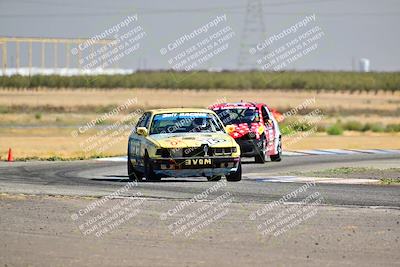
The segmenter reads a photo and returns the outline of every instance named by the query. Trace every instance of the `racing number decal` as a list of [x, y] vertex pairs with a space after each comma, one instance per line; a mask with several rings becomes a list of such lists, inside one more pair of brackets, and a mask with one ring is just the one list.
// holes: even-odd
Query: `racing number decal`
[[173, 146], [178, 146], [178, 144], [179, 144], [183, 141], [179, 140], [170, 140], [170, 144]]
[[267, 140], [267, 148], [268, 154], [276, 154], [274, 153], [275, 147], [275, 132], [276, 130], [273, 122], [271, 119], [271, 115], [266, 106], [262, 106], [259, 111], [263, 114], [264, 132], [265, 135]]
[[274, 147], [275, 141], [275, 129], [273, 124], [267, 121], [263, 123], [265, 123], [264, 132], [264, 133], [267, 138], [267, 150], [270, 154], [271, 153], [274, 151], [275, 145]]
[[203, 141], [205, 142], [209, 145], [213, 145], [219, 143], [219, 142], [223, 142], [226, 140], [222, 139], [216, 139], [210, 138]]

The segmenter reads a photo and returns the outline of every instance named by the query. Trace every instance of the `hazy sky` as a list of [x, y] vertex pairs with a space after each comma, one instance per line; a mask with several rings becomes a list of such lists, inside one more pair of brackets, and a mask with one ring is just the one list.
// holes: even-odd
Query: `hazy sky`
[[[189, 33], [213, 19], [218, 15], [226, 14], [227, 19], [226, 23], [236, 35], [229, 42], [229, 48], [208, 61], [202, 68], [235, 69], [238, 65], [240, 46], [253, 41], [243, 37], [243, 32], [247, 1], [242, 0], [216, 1], [204, 0], [200, 1], [178, 0], [161, 1], [93, 0], [88, 1], [80, 0], [0, 0], [0, 36], [89, 38], [117, 24], [128, 15], [139, 14], [137, 24], [142, 26], [147, 36], [141, 41], [139, 50], [121, 59], [119, 63], [120, 67], [135, 69], [139, 66], [153, 69], [170, 68], [167, 57], [160, 55], [160, 48], [164, 47], [184, 34]], [[400, 30], [400, 0], [394, 0], [275, 0], [263, 0], [263, 13], [265, 29], [265, 38], [278, 33], [300, 21], [307, 15], [316, 14], [316, 19], [312, 26], [319, 26], [325, 34], [318, 42], [318, 49], [299, 59], [284, 69], [352, 70], [352, 59], [366, 58], [370, 59], [372, 70], [383, 71], [400, 71]], [[34, 65], [40, 65], [39, 56], [34, 55]], [[260, 36], [262, 26], [258, 25], [255, 29]], [[9, 57], [12, 57], [13, 46], [9, 45]], [[27, 62], [26, 55], [22, 57], [22, 62]], [[64, 59], [60, 57], [59, 65], [63, 64]], [[45, 63], [50, 64], [51, 57]], [[34, 51], [40, 51], [35, 46]]]

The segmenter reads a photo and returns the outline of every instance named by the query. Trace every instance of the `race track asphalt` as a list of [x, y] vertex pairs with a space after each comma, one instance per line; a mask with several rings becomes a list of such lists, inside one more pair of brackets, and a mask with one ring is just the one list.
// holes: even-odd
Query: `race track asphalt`
[[[103, 196], [113, 192], [127, 183], [126, 162], [88, 161], [58, 162], [1, 162], [0, 167], [0, 191], [8, 193], [18, 193], [52, 195]], [[342, 155], [296, 156], [286, 157], [280, 162], [268, 162], [264, 164], [253, 164], [250, 159], [243, 163], [243, 181], [234, 183], [228, 183], [226, 189], [230, 191], [238, 202], [249, 202], [264, 203], [279, 199], [284, 195], [298, 188], [302, 184], [290, 183], [264, 182], [264, 179], [271, 176], [298, 171], [320, 170], [345, 166], [386, 168], [400, 166], [400, 155], [366, 155]], [[324, 197], [324, 204], [337, 205], [380, 206], [400, 207], [400, 188], [396, 186], [350, 184], [318, 184], [310, 189], [321, 193]], [[168, 178], [158, 182], [143, 182], [126, 194], [127, 196], [139, 189], [148, 198], [183, 199], [192, 197], [210, 187], [210, 183], [204, 178], [190, 178], [184, 179]], [[300, 193], [296, 198], [290, 200], [295, 202], [305, 197]]]

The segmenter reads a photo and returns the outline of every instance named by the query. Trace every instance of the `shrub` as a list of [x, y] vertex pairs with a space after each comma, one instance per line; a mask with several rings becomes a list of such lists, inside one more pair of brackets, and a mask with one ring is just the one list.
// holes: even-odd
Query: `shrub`
[[39, 112], [37, 113], [35, 113], [35, 119], [40, 120], [42, 118], [42, 114]]
[[363, 124], [357, 121], [349, 121], [345, 123], [343, 127], [344, 127], [345, 130], [354, 131], [362, 131], [364, 126], [363, 125]]
[[316, 131], [319, 132], [326, 132], [327, 128], [326, 125], [322, 124], [317, 124], [316, 127]]
[[288, 135], [294, 133], [295, 131], [292, 126], [290, 122], [288, 120], [287, 122], [283, 122], [279, 124], [281, 133], [283, 134], [281, 135]]
[[388, 132], [400, 132], [400, 124], [388, 124], [386, 127], [385, 131]]
[[368, 131], [379, 132], [383, 132], [385, 129], [385, 127], [380, 123], [366, 123], [363, 128], [362, 131]]
[[337, 72], [318, 72], [314, 71], [298, 72], [289, 71], [279, 72], [240, 72], [226, 71], [217, 73], [204, 71], [194, 72], [150, 71], [143, 71], [131, 74], [123, 75], [72, 76], [70, 77], [54, 75], [45, 75], [23, 76], [17, 75], [0, 77], [0, 87], [29, 88], [45, 87], [58, 88], [115, 88], [119, 87], [132, 88], [166, 88], [199, 89], [227, 88], [232, 89], [288, 89], [333, 90], [366, 91], [383, 90], [395, 92], [400, 89], [400, 72], [384, 73], [371, 72], [367, 73]]
[[312, 127], [312, 124], [305, 122], [300, 121], [296, 121], [296, 122], [292, 124], [292, 128], [296, 131], [301, 131], [301, 132], [305, 131], [309, 131]]
[[372, 124], [368, 123], [366, 123], [363, 128], [362, 131], [366, 132], [364, 131], [370, 131], [372, 126]]
[[372, 125], [371, 131], [372, 130], [374, 132], [383, 132], [385, 131], [385, 127], [380, 123], [375, 123], [373, 124]]
[[342, 135], [344, 130], [343, 131], [343, 127], [338, 123], [337, 123], [333, 125], [331, 125], [331, 126], [327, 128], [327, 133], [330, 135]]

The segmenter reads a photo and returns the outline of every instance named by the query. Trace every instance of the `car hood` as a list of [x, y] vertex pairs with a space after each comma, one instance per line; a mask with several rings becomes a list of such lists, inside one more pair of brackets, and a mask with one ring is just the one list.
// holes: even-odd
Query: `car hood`
[[149, 139], [160, 146], [164, 148], [191, 147], [198, 147], [204, 144], [206, 144], [212, 147], [230, 147], [237, 146], [236, 142], [232, 137], [225, 133], [178, 133], [174, 134], [156, 134], [148, 136]]
[[239, 138], [250, 133], [254, 133], [255, 137], [256, 136], [257, 140], [264, 130], [264, 127], [262, 123], [258, 122], [254, 123], [248, 123], [232, 124], [230, 124], [234, 126], [234, 131], [233, 131], [229, 134], [234, 138]]

